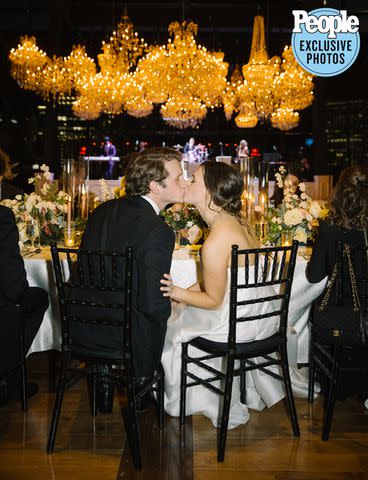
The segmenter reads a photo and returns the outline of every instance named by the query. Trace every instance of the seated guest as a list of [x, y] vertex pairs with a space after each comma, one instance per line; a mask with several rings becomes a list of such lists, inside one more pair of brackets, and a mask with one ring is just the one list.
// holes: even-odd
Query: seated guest
[[[48, 296], [46, 291], [37, 287], [29, 287], [24, 266], [24, 261], [20, 254], [18, 243], [19, 237], [15, 218], [12, 210], [0, 205], [0, 380], [0, 406], [4, 406], [9, 399], [20, 399], [19, 367], [21, 358], [20, 345], [20, 334], [23, 322], [24, 328], [25, 349], [28, 351], [35, 337], [43, 319], [44, 314], [48, 306]], [[37, 384], [27, 384], [27, 397], [32, 396], [37, 390]]]
[[314, 172], [312, 166], [311, 161], [308, 157], [305, 148], [301, 147], [299, 150], [297, 157], [299, 161], [300, 173], [300, 177], [302, 181], [311, 182], [315, 181], [314, 180]]
[[[364, 166], [347, 167], [342, 173], [331, 194], [329, 201], [329, 214], [325, 221], [320, 221], [318, 233], [315, 241], [311, 258], [306, 271], [308, 282], [315, 283], [319, 282], [324, 278], [331, 275], [337, 259], [337, 241], [348, 242], [352, 248], [365, 246], [364, 233], [368, 228], [368, 168]], [[351, 292], [349, 288], [350, 282], [348, 278], [342, 283], [348, 287], [344, 291], [347, 305], [351, 305]], [[346, 380], [344, 388], [348, 391], [354, 381], [352, 374], [348, 374], [350, 378]], [[357, 383], [361, 382], [361, 393], [368, 393], [368, 388], [363, 386], [363, 380], [359, 379]], [[357, 279], [361, 274], [360, 265], [356, 265]], [[359, 351], [355, 348], [355, 354], [359, 356]], [[318, 317], [313, 320], [318, 323]], [[360, 362], [358, 357], [356, 362]]]
[[14, 199], [17, 194], [23, 195], [24, 191], [12, 184], [5, 181], [2, 179], [5, 178], [10, 179], [14, 177], [14, 174], [12, 174], [9, 158], [7, 154], [0, 148], [0, 200], [9, 199]]

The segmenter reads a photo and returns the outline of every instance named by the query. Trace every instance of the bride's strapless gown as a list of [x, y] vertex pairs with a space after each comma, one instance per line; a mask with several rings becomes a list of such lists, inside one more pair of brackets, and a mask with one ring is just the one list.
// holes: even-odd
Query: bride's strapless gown
[[[178, 304], [174, 305], [168, 323], [162, 361], [165, 372], [165, 411], [172, 416], [179, 416], [180, 392], [181, 344], [199, 336], [218, 342], [226, 342], [228, 334], [230, 268], [228, 274], [228, 286], [223, 302], [217, 310], [209, 310]], [[248, 407], [257, 410], [272, 406], [284, 397], [282, 383], [258, 370], [252, 372], [247, 372], [246, 383], [247, 387], [246, 406], [240, 402], [239, 376], [234, 378], [230, 413], [229, 428], [234, 428], [239, 425], [247, 422], [249, 418]], [[203, 386], [199, 385], [187, 389], [186, 415], [201, 414], [209, 417], [215, 427], [219, 427], [222, 410], [222, 398]], [[277, 331], [279, 321], [278, 317], [271, 317], [262, 320], [238, 323], [237, 328], [237, 342], [259, 340], [270, 336]], [[272, 305], [263, 303], [242, 306], [238, 308], [238, 317], [265, 313], [277, 309], [276, 302]], [[238, 290], [238, 300], [257, 298], [276, 293], [272, 287], [262, 287]], [[192, 372], [203, 378], [210, 373], [190, 363], [188, 369]], [[224, 371], [223, 359], [219, 358], [207, 362], [213, 366]], [[197, 349], [189, 346], [189, 353], [193, 356], [204, 355]], [[239, 267], [239, 283], [244, 283], [245, 269]], [[214, 385], [219, 386], [221, 382], [214, 382]]]

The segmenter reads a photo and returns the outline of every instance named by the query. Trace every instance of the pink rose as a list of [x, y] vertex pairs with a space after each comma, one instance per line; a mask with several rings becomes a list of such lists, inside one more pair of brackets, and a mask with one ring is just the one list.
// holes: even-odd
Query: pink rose
[[175, 212], [179, 212], [181, 211], [183, 207], [181, 203], [176, 203], [171, 207], [171, 211], [174, 213]]

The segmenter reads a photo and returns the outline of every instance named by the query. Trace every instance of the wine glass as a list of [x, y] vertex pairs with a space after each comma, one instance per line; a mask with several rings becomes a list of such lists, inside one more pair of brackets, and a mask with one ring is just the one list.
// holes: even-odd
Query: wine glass
[[31, 219], [27, 221], [27, 234], [31, 242], [31, 250], [34, 254], [35, 253], [41, 250], [39, 249], [40, 243], [40, 227], [39, 220], [36, 218], [31, 218]]

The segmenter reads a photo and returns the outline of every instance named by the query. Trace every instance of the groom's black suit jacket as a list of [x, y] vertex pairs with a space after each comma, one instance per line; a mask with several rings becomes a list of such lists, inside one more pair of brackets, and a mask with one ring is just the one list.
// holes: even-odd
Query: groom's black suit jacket
[[[174, 245], [174, 233], [146, 200], [140, 197], [136, 198], [113, 200], [104, 203], [96, 209], [88, 220], [83, 236], [82, 247], [89, 250], [119, 251], [123, 252], [127, 246], [133, 247], [134, 251], [135, 273], [133, 279], [133, 303], [132, 338], [135, 372], [136, 376], [150, 376], [160, 363], [167, 322], [171, 312], [171, 304], [169, 299], [163, 296], [160, 290], [160, 280], [164, 273], [169, 273]], [[121, 340], [113, 336], [111, 327], [103, 327], [104, 331], [99, 326], [99, 333], [89, 326], [88, 333], [83, 334], [84, 341], [94, 344], [104, 353], [109, 350], [121, 347]], [[119, 276], [122, 282], [124, 278], [124, 272], [120, 271]], [[119, 270], [124, 269], [123, 263]], [[106, 298], [105, 293], [99, 293]]]

